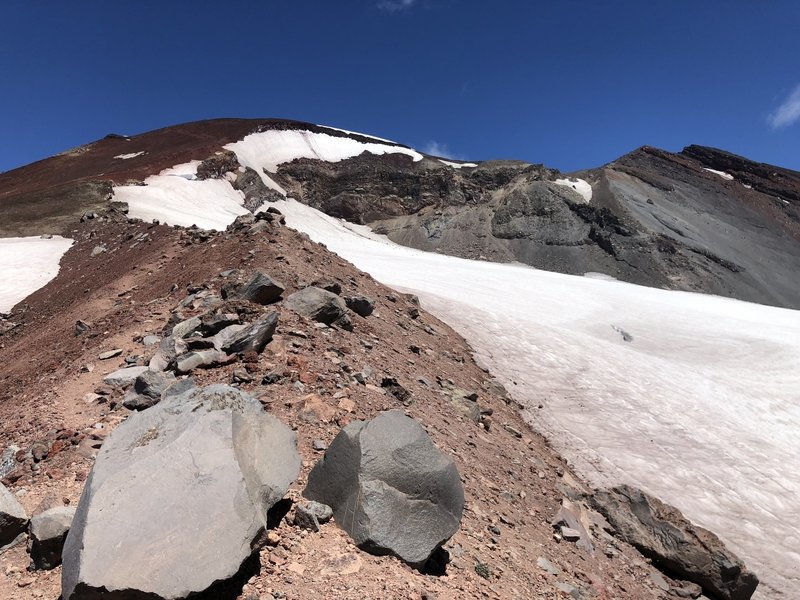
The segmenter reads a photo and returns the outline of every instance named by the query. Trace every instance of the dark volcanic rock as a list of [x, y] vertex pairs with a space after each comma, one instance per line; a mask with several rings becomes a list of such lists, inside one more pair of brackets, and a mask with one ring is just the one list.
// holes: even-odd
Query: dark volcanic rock
[[346, 304], [349, 309], [363, 317], [371, 315], [374, 310], [375, 300], [364, 296], [346, 296], [344, 299]]
[[676, 509], [630, 486], [621, 486], [616, 488], [596, 492], [593, 497], [593, 505], [607, 520], [621, 538], [635, 547], [667, 574], [678, 579], [684, 579], [700, 585], [706, 593], [720, 600], [749, 600], [758, 585], [758, 578], [712, 533], [691, 523]]
[[244, 171], [238, 174], [235, 180], [232, 184], [234, 188], [243, 192], [245, 196], [244, 208], [254, 213], [259, 207], [268, 202], [272, 202], [283, 199], [283, 196], [275, 190], [268, 188], [264, 183], [256, 171], [247, 166]]
[[275, 281], [267, 275], [257, 271], [253, 276], [249, 282], [245, 285], [239, 293], [240, 297], [246, 300], [259, 304], [266, 305], [279, 300], [285, 289], [283, 285]]
[[222, 347], [225, 352], [233, 354], [251, 351], [261, 353], [272, 338], [277, 327], [278, 319], [278, 313], [274, 312], [265, 315], [261, 317], [253, 323], [236, 332]]
[[75, 507], [64, 506], [50, 509], [34, 516], [30, 523], [30, 553], [34, 569], [51, 570], [61, 564], [63, 546], [76, 511]]
[[213, 587], [240, 574], [243, 566], [247, 567], [266, 526], [267, 511], [281, 499], [300, 469], [295, 434], [276, 418], [264, 412], [259, 402], [244, 392], [220, 384], [166, 398], [151, 409], [133, 414], [113, 431], [102, 447], [87, 482], [63, 551], [62, 592], [64, 600], [95, 599], [180, 599], [206, 592], [208, 598], [220, 598]]
[[437, 449], [421, 426], [398, 410], [383, 413], [370, 421], [352, 421], [338, 434], [323, 457], [311, 471], [304, 495], [308, 498], [332, 506], [337, 523], [351, 536], [360, 548], [376, 554], [393, 554], [413, 565], [423, 565], [433, 553], [458, 530], [464, 503], [464, 492], [458, 472], [452, 460]]
[[285, 301], [285, 306], [299, 314], [328, 325], [335, 324], [345, 329], [353, 329], [346, 314], [347, 308], [345, 302], [335, 294], [319, 288], [311, 286], [290, 295]]
[[25, 530], [28, 524], [28, 517], [23, 508], [7, 488], [2, 484], [0, 484], [0, 551], [16, 543]]

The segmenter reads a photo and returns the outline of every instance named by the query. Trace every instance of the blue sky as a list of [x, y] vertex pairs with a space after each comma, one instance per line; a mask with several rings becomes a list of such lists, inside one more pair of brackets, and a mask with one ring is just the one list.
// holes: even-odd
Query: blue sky
[[44, 2], [8, 0], [0, 6], [0, 172], [115, 132], [132, 134], [179, 122], [216, 117], [290, 117], [369, 133], [465, 159], [516, 158], [570, 170], [601, 165], [645, 143], [676, 151], [691, 143], [716, 146], [760, 160], [800, 170], [800, 2], [791, 1], [578, 1], [362, 0], [214, 2], [165, 0]]

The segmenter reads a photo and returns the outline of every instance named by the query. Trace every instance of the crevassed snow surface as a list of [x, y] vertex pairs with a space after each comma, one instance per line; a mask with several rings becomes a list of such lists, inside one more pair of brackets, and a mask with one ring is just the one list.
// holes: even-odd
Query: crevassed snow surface
[[[398, 246], [364, 228], [338, 221], [293, 200], [277, 203], [289, 226], [300, 230], [384, 283], [419, 294], [426, 308], [465, 335], [479, 357], [526, 407], [525, 415], [594, 486], [628, 482], [643, 488], [682, 510], [690, 519], [718, 534], [762, 579], [757, 598], [799, 598], [800, 570], [800, 312], [698, 294], [661, 290], [624, 283], [541, 271], [523, 266], [464, 260]], [[634, 338], [623, 342], [620, 328]]]
[[570, 187], [581, 195], [587, 203], [591, 201], [592, 197], [592, 186], [586, 181], [579, 178], [575, 178], [571, 179], [556, 179], [555, 183], [566, 187]]
[[128, 203], [130, 216], [149, 221], [155, 219], [171, 225], [189, 226], [194, 225], [206, 229], [222, 230], [238, 216], [249, 213], [242, 205], [244, 200], [242, 193], [233, 189], [229, 181], [223, 179], [195, 180], [197, 167], [200, 161], [191, 162], [164, 170], [158, 175], [147, 177], [144, 186], [119, 186], [114, 188], [114, 199]]
[[721, 171], [708, 168], [703, 168], [703, 170], [713, 173], [717, 175], [726, 180], [733, 180], [734, 178], [732, 175], [726, 172]]
[[134, 153], [122, 154], [114, 156], [115, 159], [120, 159], [125, 160], [134, 158], [145, 154], [145, 151], [140, 151]]
[[0, 238], [0, 312], [6, 312], [23, 299], [46, 284], [58, 274], [60, 261], [65, 252], [71, 247], [73, 240], [54, 235], [51, 239], [36, 237], [10, 238]]
[[416, 151], [403, 147], [380, 143], [365, 143], [349, 138], [298, 130], [271, 130], [263, 132], [251, 134], [239, 141], [225, 145], [224, 148], [233, 151], [242, 165], [253, 169], [260, 175], [267, 186], [284, 194], [286, 192], [263, 171], [274, 173], [279, 165], [300, 158], [317, 159], [330, 162], [335, 162], [360, 155], [364, 152], [376, 154], [398, 153], [407, 155], [417, 162], [424, 157]]
[[443, 159], [439, 159], [440, 162], [450, 167], [459, 169], [465, 167], [478, 167], [477, 163], [473, 163], [467, 162], [463, 163], [450, 161]]

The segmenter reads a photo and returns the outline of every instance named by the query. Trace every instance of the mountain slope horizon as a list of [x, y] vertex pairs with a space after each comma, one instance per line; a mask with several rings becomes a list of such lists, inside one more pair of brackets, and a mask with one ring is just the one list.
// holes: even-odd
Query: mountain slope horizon
[[[756, 162], [718, 149], [690, 144], [676, 154], [645, 145], [603, 166], [564, 175], [546, 166], [511, 160], [469, 162], [444, 159], [419, 152], [419, 162], [397, 154], [362, 154], [333, 162], [302, 157], [275, 166], [271, 175], [280, 190], [329, 214], [372, 227], [402, 245], [469, 258], [522, 263], [542, 269], [573, 274], [598, 273], [642, 285], [715, 294], [777, 306], [800, 308], [800, 286], [793, 275], [800, 269], [800, 172]], [[175, 125], [132, 136], [116, 134], [0, 174], [0, 237], [66, 233], [80, 215], [105, 207], [114, 195], [114, 186], [143, 182], [148, 177], [182, 163], [205, 160], [256, 131], [300, 131], [411, 150], [408, 146], [366, 135], [294, 120], [221, 118]]]

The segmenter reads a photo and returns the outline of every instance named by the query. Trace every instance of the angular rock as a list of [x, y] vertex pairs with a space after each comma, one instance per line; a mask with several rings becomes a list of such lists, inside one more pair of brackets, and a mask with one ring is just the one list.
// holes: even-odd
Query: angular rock
[[66, 506], [52, 508], [34, 516], [30, 523], [30, 536], [29, 549], [34, 569], [51, 570], [61, 564], [63, 546], [76, 511], [76, 507]]
[[367, 317], [373, 313], [375, 300], [365, 296], [346, 296], [344, 299], [347, 307], [357, 314], [363, 317]]
[[625, 485], [608, 490], [595, 491], [593, 505], [608, 521], [619, 536], [653, 561], [655, 565], [674, 578], [687, 580], [701, 586], [705, 593], [721, 600], [749, 600], [757, 588], [758, 578], [750, 572], [738, 557], [728, 550], [715, 534], [691, 523], [676, 509], [633, 487]]
[[278, 320], [278, 313], [275, 312], [264, 315], [254, 322], [235, 333], [230, 339], [223, 344], [222, 349], [229, 354], [233, 354], [247, 352], [251, 351], [261, 353], [272, 338], [277, 326]]
[[341, 430], [310, 474], [304, 497], [332, 506], [337, 522], [354, 540], [361, 549], [378, 554], [390, 553], [415, 566], [422, 566], [433, 553], [458, 530], [464, 503], [464, 491], [456, 466], [450, 458], [437, 449], [422, 427], [399, 410], [383, 412], [371, 421], [353, 421]]
[[173, 368], [177, 355], [185, 352], [186, 348], [183, 340], [176, 340], [173, 336], [168, 336], [161, 340], [158, 349], [149, 362], [148, 367], [154, 371], [165, 371]]
[[103, 378], [103, 382], [108, 385], [116, 387], [125, 387], [134, 383], [137, 377], [138, 377], [150, 369], [146, 366], [137, 366], [133, 367], [129, 367], [117, 370], [107, 375]]
[[175, 369], [177, 373], [184, 374], [189, 373], [197, 368], [211, 368], [224, 365], [233, 361], [235, 357], [230, 356], [224, 352], [213, 349], [211, 350], [203, 350], [187, 353], [178, 357], [176, 361]]
[[206, 592], [206, 597], [218, 598], [215, 585], [230, 580], [253, 562], [252, 557], [266, 524], [266, 512], [281, 499], [299, 471], [300, 463], [295, 434], [275, 417], [264, 412], [258, 400], [230, 386], [215, 385], [164, 398], [161, 403], [146, 411], [134, 413], [113, 431], [100, 450], [87, 482], [63, 551], [62, 592], [64, 600], [104, 598], [110, 600], [138, 598], [175, 600]]
[[98, 360], [107, 360], [121, 355], [123, 351], [122, 349], [114, 349], [102, 353], [98, 355]]
[[285, 304], [288, 308], [302, 315], [327, 325], [336, 324], [345, 329], [353, 329], [346, 314], [347, 308], [343, 300], [334, 293], [312, 286], [303, 289], [287, 297]]
[[172, 329], [171, 335], [175, 338], [184, 338], [195, 334], [199, 331], [202, 324], [200, 317], [196, 316], [180, 322], [175, 325]]
[[7, 549], [16, 544], [24, 533], [28, 524], [28, 517], [23, 508], [7, 488], [2, 484], [0, 484], [0, 551]]
[[265, 305], [279, 300], [285, 289], [285, 287], [261, 272], [257, 272], [239, 293], [240, 297], [251, 302]]
[[294, 521], [297, 526], [306, 529], [316, 532], [320, 530], [320, 525], [330, 520], [333, 514], [331, 507], [314, 501], [304, 504], [296, 505]]
[[200, 331], [203, 336], [213, 336], [229, 326], [240, 323], [239, 316], [234, 313], [206, 313], [200, 316], [201, 323], [200, 326]]
[[164, 391], [174, 384], [176, 380], [172, 374], [152, 371], [148, 370], [134, 380], [133, 388], [127, 392], [123, 402], [123, 406], [131, 410], [143, 410], [152, 406], [159, 402]]

